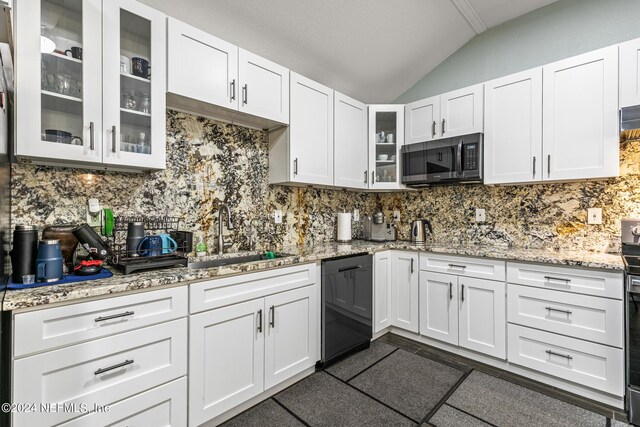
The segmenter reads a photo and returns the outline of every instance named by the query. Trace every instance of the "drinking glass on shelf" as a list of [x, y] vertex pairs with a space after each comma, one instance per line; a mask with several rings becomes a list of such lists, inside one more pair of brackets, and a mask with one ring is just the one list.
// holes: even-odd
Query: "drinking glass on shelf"
[[150, 104], [150, 95], [145, 93], [140, 94], [139, 103], [140, 110], [141, 112], [146, 114], [150, 114], [151, 105]]
[[126, 109], [135, 110], [138, 104], [135, 95], [134, 91], [129, 91], [124, 93], [123, 94], [123, 98], [122, 107]]
[[70, 76], [63, 74], [56, 74], [55, 77], [55, 91], [60, 94], [65, 95], [69, 95], [71, 91], [71, 82], [72, 80]]

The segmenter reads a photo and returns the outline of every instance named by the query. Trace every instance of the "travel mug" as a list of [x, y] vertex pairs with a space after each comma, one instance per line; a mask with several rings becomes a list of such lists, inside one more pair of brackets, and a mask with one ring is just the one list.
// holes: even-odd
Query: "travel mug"
[[92, 259], [95, 259], [104, 261], [111, 255], [111, 251], [109, 249], [100, 237], [89, 225], [85, 223], [73, 230], [73, 233], [80, 243], [87, 251]]
[[12, 281], [15, 283], [23, 283], [23, 276], [36, 274], [36, 261], [38, 246], [38, 232], [35, 227], [28, 225], [16, 225], [13, 235], [13, 247], [10, 254], [12, 267]]
[[54, 239], [49, 240], [42, 240], [38, 248], [36, 262], [36, 282], [54, 282], [63, 278], [63, 260], [60, 242], [60, 240]]
[[128, 224], [126, 241], [126, 245], [127, 257], [132, 257], [139, 256], [137, 252], [140, 243], [144, 237], [144, 222], [130, 222]]

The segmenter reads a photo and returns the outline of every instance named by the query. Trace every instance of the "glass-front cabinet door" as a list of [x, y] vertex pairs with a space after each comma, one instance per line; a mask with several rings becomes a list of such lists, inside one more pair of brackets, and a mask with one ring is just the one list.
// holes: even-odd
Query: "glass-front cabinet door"
[[16, 84], [16, 155], [39, 159], [62, 160], [66, 163], [100, 163], [102, 159], [101, 133], [102, 125], [101, 48], [101, 0], [41, 0], [40, 1], [16, 2], [16, 47], [15, 62]]
[[161, 169], [165, 168], [166, 120], [166, 102], [165, 98], [166, 84], [166, 53], [165, 46], [166, 28], [165, 15], [151, 8], [131, 0], [110, 0], [103, 2], [103, 82], [104, 134], [105, 142], [103, 146], [105, 164], [129, 167], [141, 167], [149, 169]]
[[401, 178], [400, 164], [401, 148], [404, 143], [404, 105], [369, 105], [369, 112], [369, 189], [388, 190], [395, 190], [405, 188], [400, 182]]

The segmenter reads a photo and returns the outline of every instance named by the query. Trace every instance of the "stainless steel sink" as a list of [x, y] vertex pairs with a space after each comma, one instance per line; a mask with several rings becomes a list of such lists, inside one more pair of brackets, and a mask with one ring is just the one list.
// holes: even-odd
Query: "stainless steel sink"
[[196, 270], [238, 264], [252, 262], [275, 259], [294, 256], [292, 254], [282, 253], [274, 253], [275, 258], [269, 258], [264, 254], [245, 255], [233, 257], [215, 259], [204, 261], [198, 261], [189, 263], [187, 268]]

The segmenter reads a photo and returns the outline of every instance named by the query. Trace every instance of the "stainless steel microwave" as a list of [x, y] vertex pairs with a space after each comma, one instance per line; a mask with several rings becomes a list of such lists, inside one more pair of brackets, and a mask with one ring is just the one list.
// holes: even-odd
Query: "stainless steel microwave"
[[483, 134], [477, 133], [463, 136], [412, 144], [403, 146], [401, 151], [402, 161], [402, 183], [410, 187], [419, 187], [438, 184], [471, 183], [481, 183], [483, 179]]

